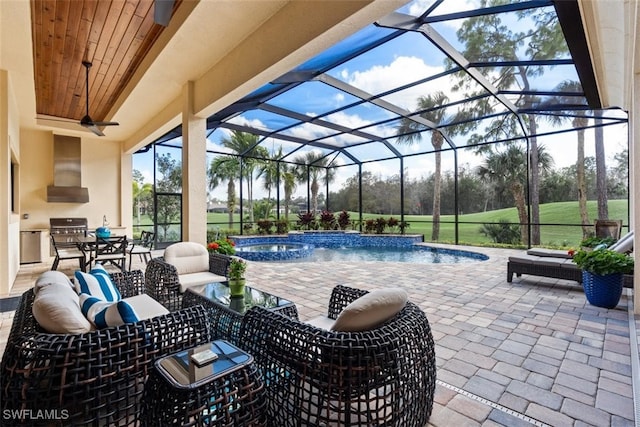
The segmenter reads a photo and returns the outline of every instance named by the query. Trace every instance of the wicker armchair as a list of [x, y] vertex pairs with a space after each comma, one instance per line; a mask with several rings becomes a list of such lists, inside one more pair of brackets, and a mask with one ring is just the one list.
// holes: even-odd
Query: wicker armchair
[[[34, 292], [31, 288], [23, 294], [15, 315], [5, 351], [0, 366], [1, 388], [0, 395], [2, 414], [14, 414], [11, 418], [3, 417], [2, 425], [137, 425], [141, 407], [141, 398], [147, 376], [155, 360], [162, 356], [207, 342], [213, 339], [203, 306], [196, 306], [138, 322], [79, 334], [53, 334], [43, 331], [32, 315]], [[143, 287], [143, 276], [141, 271], [115, 273], [111, 276], [124, 297], [136, 295]], [[37, 414], [49, 414], [38, 419]]]
[[[145, 292], [171, 311], [177, 310], [182, 308], [182, 303], [183, 293], [181, 289], [178, 271], [175, 266], [166, 262], [163, 257], [152, 258], [147, 265], [145, 273]], [[229, 256], [217, 253], [209, 253], [209, 271], [212, 275], [217, 276], [227, 277], [231, 257]], [[209, 282], [216, 281], [211, 279]]]
[[[253, 308], [246, 314], [241, 330], [240, 346], [253, 355], [263, 374], [267, 390], [267, 417], [272, 425], [283, 426], [317, 425], [384, 426], [425, 426], [432, 412], [436, 375], [436, 364], [434, 343], [426, 315], [414, 304], [409, 301], [403, 310], [379, 327], [364, 332], [340, 332], [324, 330], [277, 313], [260, 308]], [[329, 305], [328, 316], [334, 320], [346, 305], [368, 292], [338, 285], [333, 291]]]

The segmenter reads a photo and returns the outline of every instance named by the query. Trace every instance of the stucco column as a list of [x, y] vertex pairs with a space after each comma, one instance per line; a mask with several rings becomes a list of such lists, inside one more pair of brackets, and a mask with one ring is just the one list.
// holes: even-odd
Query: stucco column
[[206, 212], [207, 191], [206, 160], [206, 119], [197, 117], [193, 114], [194, 84], [190, 81], [183, 87], [182, 144], [182, 175], [183, 179], [182, 186], [182, 240], [206, 244], [207, 219]]
[[123, 143], [121, 143], [121, 161], [120, 180], [121, 184], [120, 211], [120, 225], [126, 228], [126, 235], [132, 238], [133, 232], [133, 198], [132, 179], [133, 169], [132, 154], [122, 151]]

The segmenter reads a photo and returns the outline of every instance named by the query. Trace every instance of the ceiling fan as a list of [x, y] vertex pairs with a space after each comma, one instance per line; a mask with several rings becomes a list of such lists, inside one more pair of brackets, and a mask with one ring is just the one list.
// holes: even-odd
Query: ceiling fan
[[103, 132], [98, 127], [111, 126], [116, 126], [120, 124], [117, 122], [95, 122], [89, 115], [89, 69], [93, 63], [86, 61], [81, 62], [86, 69], [86, 115], [81, 119], [80, 124], [84, 127], [90, 130], [98, 136], [105, 136]]

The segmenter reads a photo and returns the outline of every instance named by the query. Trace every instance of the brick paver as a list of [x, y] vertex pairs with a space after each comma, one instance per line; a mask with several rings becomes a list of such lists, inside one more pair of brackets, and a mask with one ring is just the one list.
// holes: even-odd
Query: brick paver
[[[588, 305], [580, 287], [574, 282], [528, 276], [517, 278], [510, 284], [506, 282], [506, 264], [508, 256], [522, 251], [461, 247], [490, 255], [488, 261], [460, 265], [388, 263], [266, 263], [250, 262], [247, 274], [250, 283], [296, 302], [302, 321], [324, 312], [331, 290], [337, 283], [369, 290], [394, 286], [405, 288], [412, 300], [427, 313], [435, 340], [439, 381], [462, 392], [438, 385], [430, 426], [528, 426], [533, 419], [538, 425], [567, 426], [585, 426], [634, 425], [629, 331], [626, 290], [618, 307], [609, 311]], [[18, 295], [31, 286], [39, 274], [50, 266], [41, 264], [21, 268], [19, 279], [11, 294]], [[0, 351], [11, 323], [10, 312], [0, 315]]]

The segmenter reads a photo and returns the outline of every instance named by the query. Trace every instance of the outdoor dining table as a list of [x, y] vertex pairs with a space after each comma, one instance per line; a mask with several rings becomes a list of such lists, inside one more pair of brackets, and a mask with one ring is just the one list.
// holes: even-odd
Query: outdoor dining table
[[[98, 260], [102, 250], [106, 248], [110, 251], [119, 251], [114, 253], [122, 253], [122, 260], [121, 269], [125, 271], [126, 250], [131, 240], [122, 235], [111, 235], [108, 237], [98, 237], [94, 235], [89, 235], [85, 236], [78, 236], [74, 237], [74, 241], [77, 243], [79, 248], [86, 253], [89, 254], [89, 258], [86, 264], [88, 269]], [[127, 243], [124, 249], [117, 247], [117, 245], [124, 237]]]

